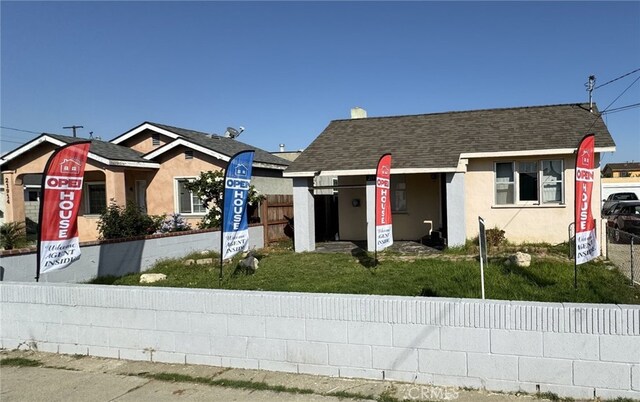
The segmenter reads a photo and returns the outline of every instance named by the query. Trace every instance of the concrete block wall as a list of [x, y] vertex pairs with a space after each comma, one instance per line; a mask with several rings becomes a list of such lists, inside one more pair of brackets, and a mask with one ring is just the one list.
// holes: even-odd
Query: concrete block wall
[[[173, 258], [180, 258], [190, 253], [208, 250], [220, 251], [220, 232], [206, 232], [174, 233], [168, 236], [162, 236], [128, 241], [112, 242], [90, 242], [90, 245], [81, 245], [81, 258], [65, 269], [44, 274], [40, 278], [40, 282], [62, 282], [79, 283], [89, 281], [99, 276], [121, 276], [131, 273], [143, 272], [149, 269], [160, 259]], [[4, 255], [0, 260], [0, 281], [34, 282], [36, 271], [36, 254], [35, 250], [19, 254]], [[250, 248], [264, 248], [264, 238], [263, 225], [249, 226]]]
[[589, 305], [408, 297], [368, 296], [105, 286], [93, 285], [13, 283], [0, 283], [0, 346], [4, 348], [30, 348], [59, 353], [76, 353], [124, 359], [223, 366], [336, 376], [395, 380], [427, 384], [480, 388], [499, 391], [552, 392], [562, 396], [581, 398], [640, 398], [640, 307], [624, 305]]

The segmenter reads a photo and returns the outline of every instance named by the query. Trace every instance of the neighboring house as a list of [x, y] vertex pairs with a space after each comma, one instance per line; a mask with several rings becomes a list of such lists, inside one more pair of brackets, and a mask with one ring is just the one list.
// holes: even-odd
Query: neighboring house
[[626, 162], [622, 163], [610, 163], [606, 164], [602, 170], [603, 177], [608, 178], [640, 178], [640, 162]]
[[[596, 165], [600, 152], [615, 152], [615, 143], [597, 111], [590, 114], [588, 104], [557, 105], [369, 118], [360, 110], [352, 111], [352, 119], [332, 121], [308, 148], [289, 166], [284, 175], [294, 179], [295, 247], [298, 252], [315, 249], [314, 229], [316, 222], [314, 211], [313, 178], [325, 176], [338, 176], [338, 236], [344, 240], [367, 241], [370, 251], [374, 246], [374, 176], [377, 163], [381, 155], [388, 152], [392, 154], [391, 177], [394, 240], [419, 240], [431, 229], [424, 221], [431, 221], [434, 229], [447, 239], [448, 246], [457, 246], [478, 235], [478, 216], [483, 217], [488, 228], [496, 227], [505, 230], [507, 239], [514, 242], [541, 242], [558, 243], [568, 240], [568, 226], [573, 222], [575, 153], [579, 142], [586, 133], [596, 133]], [[599, 185], [598, 181], [594, 186], [593, 209], [596, 220], [600, 218]]]
[[[194, 226], [200, 221], [205, 212], [200, 200], [184, 188], [187, 181], [195, 179], [203, 171], [224, 169], [232, 156], [239, 151], [250, 149], [255, 150], [252, 182], [262, 194], [292, 194], [291, 179], [282, 179], [282, 173], [290, 162], [262, 150], [229, 138], [153, 123], [145, 122], [108, 142], [92, 139], [84, 179], [83, 204], [78, 221], [81, 242], [98, 238], [97, 224], [100, 213], [110, 201], [123, 206], [128, 202], [134, 202], [146, 212], [154, 215], [180, 213]], [[27, 221], [28, 227], [33, 218], [34, 205], [39, 205], [41, 176], [47, 161], [55, 148], [73, 142], [81, 141], [85, 139], [45, 133], [33, 140], [4, 155], [0, 160], [7, 200], [5, 204], [5, 221]], [[66, 161], [65, 168], [75, 169], [74, 161]]]
[[605, 200], [610, 194], [622, 192], [634, 192], [640, 199], [640, 162], [627, 162], [623, 163], [607, 163], [602, 170], [602, 199]]

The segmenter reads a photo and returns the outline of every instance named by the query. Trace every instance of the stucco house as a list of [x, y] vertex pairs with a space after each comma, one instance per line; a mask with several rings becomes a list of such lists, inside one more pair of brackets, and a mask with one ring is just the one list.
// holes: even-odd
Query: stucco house
[[[81, 242], [98, 239], [97, 223], [100, 213], [111, 200], [120, 205], [133, 201], [149, 214], [180, 213], [194, 226], [206, 212], [199, 199], [183, 187], [187, 181], [195, 178], [203, 171], [224, 169], [232, 156], [239, 151], [250, 149], [255, 150], [252, 182], [262, 194], [292, 194], [291, 179], [282, 178], [283, 172], [290, 162], [259, 149], [233, 139], [155, 123], [145, 122], [108, 142], [92, 139], [84, 179], [83, 203], [78, 221]], [[2, 156], [0, 162], [6, 199], [5, 206], [5, 221], [26, 221], [28, 226], [36, 221], [39, 202], [41, 177], [45, 164], [55, 148], [72, 142], [81, 141], [86, 139], [60, 135], [44, 133], [33, 140]]]
[[[381, 155], [388, 152], [392, 154], [391, 184], [392, 190], [393, 234], [395, 240], [419, 240], [432, 229], [445, 238], [449, 246], [461, 245], [478, 234], [478, 216], [483, 217], [488, 228], [497, 227], [505, 231], [507, 239], [514, 242], [541, 242], [558, 243], [568, 240], [568, 227], [573, 221], [575, 151], [582, 137], [588, 133], [595, 133], [596, 161], [601, 152], [615, 152], [615, 144], [596, 107], [590, 112], [589, 105], [577, 104], [558, 105], [481, 110], [387, 117], [367, 117], [363, 109], [353, 109], [351, 119], [332, 121], [313, 142], [285, 171], [284, 176], [293, 178], [295, 219], [295, 250], [300, 251], [314, 250], [316, 217], [313, 178], [320, 176], [338, 176], [338, 238], [344, 240], [367, 241], [369, 250], [373, 250], [374, 226], [374, 178], [377, 161]], [[597, 181], [594, 185], [593, 208], [595, 218], [599, 219], [600, 185]]]

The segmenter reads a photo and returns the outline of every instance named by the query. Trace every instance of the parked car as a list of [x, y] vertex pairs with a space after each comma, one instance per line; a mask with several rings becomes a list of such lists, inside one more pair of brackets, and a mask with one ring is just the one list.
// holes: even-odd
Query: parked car
[[612, 229], [612, 237], [614, 241], [619, 242], [628, 238], [630, 238], [629, 234], [633, 235], [640, 236], [640, 201], [628, 201], [617, 205], [607, 219], [607, 226]]
[[623, 201], [637, 201], [638, 197], [635, 193], [631, 192], [622, 192], [620, 193], [616, 193], [610, 194], [606, 200], [603, 200], [604, 203], [602, 209], [602, 215], [608, 215], [611, 213], [612, 209], [618, 202]]

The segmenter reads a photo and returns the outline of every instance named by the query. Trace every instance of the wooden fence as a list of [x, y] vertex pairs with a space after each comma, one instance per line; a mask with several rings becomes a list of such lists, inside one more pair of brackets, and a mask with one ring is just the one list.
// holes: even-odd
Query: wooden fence
[[267, 198], [261, 202], [261, 220], [264, 226], [264, 240], [265, 246], [271, 243], [289, 238], [284, 232], [288, 222], [285, 217], [293, 218], [293, 195], [266, 195]]

